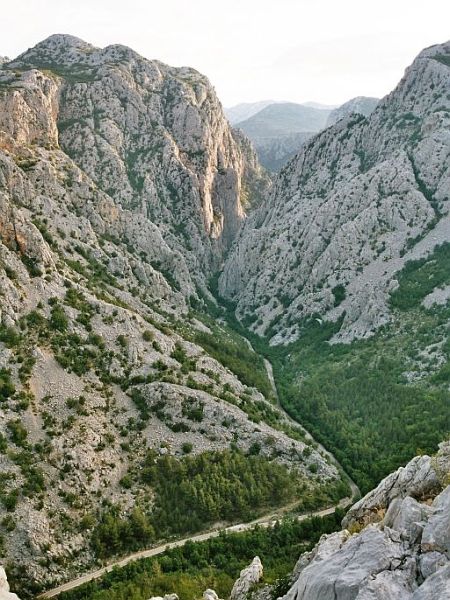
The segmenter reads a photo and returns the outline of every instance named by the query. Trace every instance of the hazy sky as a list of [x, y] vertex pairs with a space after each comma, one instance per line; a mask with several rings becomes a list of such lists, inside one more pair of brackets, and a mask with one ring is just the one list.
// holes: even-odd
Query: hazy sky
[[356, 95], [382, 96], [392, 89], [416, 54], [424, 47], [450, 39], [450, 1], [444, 0], [255, 0], [112, 0], [0, 0], [0, 54], [13, 57], [53, 33], [71, 33], [99, 47], [118, 42], [127, 45], [149, 58], [156, 58], [175, 66], [188, 65], [196, 68], [210, 78], [225, 106], [243, 102], [267, 99], [296, 101], [300, 102], [313, 100], [325, 103], [340, 103]]

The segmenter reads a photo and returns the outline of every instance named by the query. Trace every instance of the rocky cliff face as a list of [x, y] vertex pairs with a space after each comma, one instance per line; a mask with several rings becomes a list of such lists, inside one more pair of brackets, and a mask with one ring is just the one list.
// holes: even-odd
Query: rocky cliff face
[[292, 587], [282, 599], [289, 600], [441, 600], [450, 597], [450, 486], [448, 482], [450, 471], [450, 446], [448, 442], [442, 445], [436, 457], [421, 456], [414, 459], [405, 467], [392, 474], [351, 509], [344, 520], [345, 530], [323, 537], [312, 552], [301, 557], [294, 570]]
[[[214, 337], [207, 324], [200, 322], [202, 288], [230, 243], [256, 193], [267, 185], [249, 141], [229, 128], [213, 90], [205, 78], [190, 69], [175, 69], [144, 59], [127, 48], [116, 46], [100, 50], [69, 36], [53, 36], [13, 61], [3, 64], [0, 70], [0, 501], [2, 557], [16, 576], [26, 572], [28, 580], [46, 586], [92, 565], [95, 557], [89, 542], [93, 527], [108, 504], [118, 506], [123, 517], [137, 504], [153, 506], [153, 493], [138, 476], [148, 449], [181, 458], [186, 451], [196, 454], [211, 450], [259, 448], [261, 456], [295, 468], [311, 486], [340, 478], [335, 468], [314, 448], [302, 455], [307, 443], [289, 436], [289, 422], [256, 388], [248, 386], [195, 342], [199, 334]], [[272, 425], [255, 424], [255, 410], [267, 415]], [[229, 333], [219, 326], [215, 336], [226, 340]], [[196, 315], [188, 312], [190, 303], [200, 306]], [[316, 475], [308, 468], [315, 463]]]
[[[248, 165], [239, 145], [234, 139], [214, 90], [204, 76], [189, 68], [174, 69], [156, 61], [149, 61], [128, 48], [116, 45], [100, 50], [72, 36], [54, 35], [4, 66], [2, 84], [16, 87], [15, 94], [9, 95], [3, 113], [10, 122], [2, 125], [19, 141], [40, 143], [45, 130], [45, 143], [57, 145], [106, 193], [120, 206], [140, 214], [159, 227], [167, 243], [174, 249], [181, 249], [193, 272], [202, 273], [215, 267], [234, 237], [245, 215], [241, 200], [244, 188], [249, 189], [261, 175], [260, 168]], [[14, 132], [14, 127], [32, 128], [25, 132]], [[43, 89], [36, 94], [39, 84]]]
[[255, 332], [270, 336], [274, 344], [298, 338], [302, 320], [313, 315], [321, 320], [343, 321], [335, 340], [346, 341], [369, 336], [390, 318], [388, 303], [389, 292], [396, 286], [396, 274], [408, 260], [426, 255], [438, 244], [450, 239], [449, 214], [450, 146], [448, 136], [450, 113], [450, 43], [428, 48], [419, 55], [395, 90], [381, 101], [369, 118], [359, 115], [351, 115], [314, 137], [278, 176], [268, 200], [247, 221], [226, 263], [219, 284], [221, 294], [237, 303], [237, 316], [246, 320]]

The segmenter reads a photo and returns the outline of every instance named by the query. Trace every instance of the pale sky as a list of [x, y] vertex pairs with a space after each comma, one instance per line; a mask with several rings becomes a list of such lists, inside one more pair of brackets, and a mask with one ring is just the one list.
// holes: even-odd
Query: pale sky
[[119, 43], [129, 46], [148, 58], [154, 58], [175, 66], [188, 65], [197, 69], [209, 77], [224, 105], [268, 99], [297, 102], [314, 101], [331, 104], [339, 104], [356, 95], [382, 96], [391, 91], [415, 56], [424, 47], [450, 39], [450, 1], [444, 0], [250, 0], [113, 0], [0, 0], [0, 55], [15, 56], [53, 33], [70, 33], [98, 46]]

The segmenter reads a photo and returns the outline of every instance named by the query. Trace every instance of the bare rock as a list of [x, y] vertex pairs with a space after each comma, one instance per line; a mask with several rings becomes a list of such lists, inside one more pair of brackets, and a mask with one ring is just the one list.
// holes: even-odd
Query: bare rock
[[10, 592], [9, 584], [7, 578], [4, 568], [0, 565], [0, 600], [20, 600], [16, 594]]
[[231, 591], [230, 600], [244, 600], [247, 594], [252, 587], [260, 581], [263, 575], [263, 566], [259, 557], [255, 557], [249, 566], [241, 571], [239, 579], [235, 583]]

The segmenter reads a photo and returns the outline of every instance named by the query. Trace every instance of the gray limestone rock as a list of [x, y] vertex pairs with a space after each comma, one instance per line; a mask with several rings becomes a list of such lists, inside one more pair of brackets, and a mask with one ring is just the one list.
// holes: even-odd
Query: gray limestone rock
[[6, 574], [4, 568], [0, 565], [0, 600], [19, 600], [18, 596], [10, 591], [10, 589]]
[[246, 597], [251, 588], [260, 581], [263, 575], [263, 567], [259, 557], [255, 557], [250, 565], [241, 571], [239, 579], [235, 583], [231, 591], [230, 600], [245, 600]]
[[439, 244], [450, 241], [449, 195], [450, 175], [450, 142], [447, 134], [450, 121], [450, 68], [446, 59], [450, 54], [450, 42], [422, 52], [408, 69], [396, 89], [381, 101], [369, 117], [352, 113], [310, 139], [277, 176], [267, 200], [246, 221], [226, 261], [219, 282], [219, 293], [237, 304], [236, 315], [252, 323], [251, 328], [256, 334], [270, 336], [272, 344], [287, 343], [300, 337], [303, 322], [317, 316], [321, 321], [342, 322], [332, 342], [349, 342], [354, 339], [370, 337], [378, 328], [392, 320], [388, 297], [397, 284], [396, 275], [408, 261], [426, 256]]

